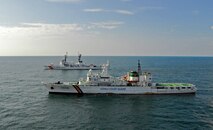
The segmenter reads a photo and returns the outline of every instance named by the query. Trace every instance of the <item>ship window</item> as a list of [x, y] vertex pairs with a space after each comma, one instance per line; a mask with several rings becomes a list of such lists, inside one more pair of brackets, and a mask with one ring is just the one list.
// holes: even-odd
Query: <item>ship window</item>
[[182, 89], [185, 89], [185, 87], [182, 87]]
[[164, 87], [157, 87], [157, 89], [164, 89]]
[[177, 87], [175, 88], [179, 90], [180, 88], [181, 87]]
[[186, 87], [189, 89], [191, 89], [191, 87]]
[[54, 89], [54, 87], [51, 87], [51, 89]]
[[171, 89], [174, 89], [172, 86]]

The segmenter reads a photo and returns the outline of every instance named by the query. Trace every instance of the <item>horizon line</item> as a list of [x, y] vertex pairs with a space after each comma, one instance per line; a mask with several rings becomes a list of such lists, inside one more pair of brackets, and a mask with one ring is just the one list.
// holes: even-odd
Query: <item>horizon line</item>
[[[213, 55], [83, 55], [83, 57], [87, 56], [96, 57], [213, 57]], [[2, 55], [2, 56], [0, 54], [0, 57], [51, 57], [60, 56], [65, 56], [63, 55], [4, 55], [6, 56]], [[67, 56], [74, 57], [79, 55], [69, 55]]]

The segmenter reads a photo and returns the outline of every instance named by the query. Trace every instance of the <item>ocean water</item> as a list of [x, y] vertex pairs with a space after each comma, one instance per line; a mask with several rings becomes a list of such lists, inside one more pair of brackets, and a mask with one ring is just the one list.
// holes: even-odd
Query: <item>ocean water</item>
[[[80, 71], [44, 70], [43, 66], [49, 63], [58, 63], [62, 57], [0, 57], [0, 130], [12, 129], [19, 130], [42, 129], [53, 130], [66, 129], [64, 130], [77, 129], [116, 129], [114, 130], [123, 129], [135, 130], [144, 129], [186, 129], [207, 130], [213, 129], [213, 57], [82, 57], [86, 63], [93, 63], [97, 64], [106, 63], [109, 59], [111, 67], [110, 74], [114, 76], [124, 75], [128, 70], [137, 70], [137, 60], [139, 59], [142, 64], [142, 71], [148, 71], [152, 73], [154, 82], [184, 82], [196, 84], [198, 90], [195, 95], [136, 95], [112, 95], [108, 96], [104, 95], [86, 95], [81, 97], [72, 95], [58, 95], [50, 94], [41, 83], [43, 81], [47, 82], [64, 81], [76, 81], [80, 78], [86, 76], [87, 71]], [[76, 57], [69, 57], [70, 60], [76, 60]]]

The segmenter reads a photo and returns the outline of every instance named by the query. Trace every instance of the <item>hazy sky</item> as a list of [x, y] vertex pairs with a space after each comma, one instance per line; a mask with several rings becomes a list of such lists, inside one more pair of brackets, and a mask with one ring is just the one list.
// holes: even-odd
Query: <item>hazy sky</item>
[[86, 55], [137, 55], [141, 56], [154, 55], [160, 56], [164, 55], [181, 56], [213, 56], [213, 0], [1, 0], [0, 5], [0, 56], [15, 56], [24, 55], [28, 56], [35, 55], [64, 55], [65, 52], [69, 52], [70, 55], [77, 55], [78, 51]]

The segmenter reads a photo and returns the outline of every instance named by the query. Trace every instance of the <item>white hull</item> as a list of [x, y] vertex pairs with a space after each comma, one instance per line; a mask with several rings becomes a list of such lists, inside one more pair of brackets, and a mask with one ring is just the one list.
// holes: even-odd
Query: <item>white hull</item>
[[[159, 88], [154, 86], [152, 87], [131, 86], [85, 86], [71, 85], [74, 83], [70, 83], [66, 82], [68, 83], [57, 84], [51, 83], [45, 84], [46, 88], [48, 89], [49, 93], [58, 93], [77, 94], [123, 94], [132, 95], [137, 94], [135, 95], [152, 94], [193, 94], [195, 93], [197, 89], [196, 90], [195, 86], [188, 87], [184, 87], [182, 86], [171, 89], [171, 87], [165, 87], [165, 89], [162, 89], [162, 85], [160, 89], [157, 89]], [[178, 88], [180, 89], [177, 89]]]
[[45, 69], [48, 70], [91, 70], [89, 69], [96, 70], [100, 70], [103, 68], [101, 66], [93, 67], [71, 67], [67, 66], [69, 67], [61, 66], [54, 66], [48, 67], [50, 66], [45, 66]]

